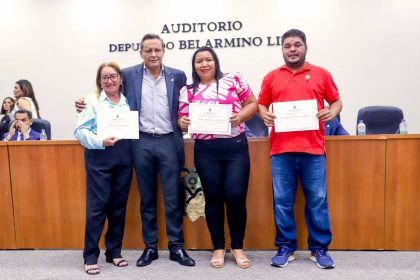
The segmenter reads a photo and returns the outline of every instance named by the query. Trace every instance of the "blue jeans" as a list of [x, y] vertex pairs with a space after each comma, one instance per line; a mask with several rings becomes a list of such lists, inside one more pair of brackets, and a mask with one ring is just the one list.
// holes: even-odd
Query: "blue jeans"
[[329, 216], [327, 197], [326, 174], [326, 159], [325, 155], [315, 155], [304, 153], [285, 153], [272, 156], [271, 160], [273, 183], [274, 212], [276, 227], [276, 238], [275, 242], [277, 246], [287, 248], [292, 251], [297, 250], [296, 227], [294, 216], [294, 207], [298, 178], [300, 179], [303, 191], [306, 199], [305, 212], [305, 217], [309, 232], [308, 243], [309, 250], [323, 249], [327, 250], [332, 238]]

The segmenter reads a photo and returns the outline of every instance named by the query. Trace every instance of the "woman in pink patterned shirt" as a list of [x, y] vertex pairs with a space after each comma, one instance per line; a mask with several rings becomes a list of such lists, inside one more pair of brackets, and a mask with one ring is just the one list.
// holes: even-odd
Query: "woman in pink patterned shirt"
[[246, 199], [249, 176], [250, 164], [247, 139], [244, 133], [245, 129], [244, 122], [253, 116], [257, 110], [257, 102], [248, 84], [239, 73], [231, 74], [222, 74], [218, 58], [213, 49], [206, 47], [200, 47], [194, 54], [192, 60], [192, 71], [193, 83], [181, 89], [178, 125], [185, 131], [191, 123], [189, 116], [189, 103], [222, 104], [232, 104], [232, 112], [230, 120], [232, 129], [230, 135], [205, 134], [191, 134], [195, 140], [194, 153], [194, 159], [196, 168], [201, 180], [206, 201], [205, 211], [207, 223], [214, 247], [213, 255], [210, 263], [212, 267], [219, 268], [224, 267], [225, 247], [224, 224], [224, 208], [226, 203], [226, 208], [231, 241], [231, 253], [238, 267], [243, 268], [249, 268], [251, 263], [242, 250], [246, 224]]

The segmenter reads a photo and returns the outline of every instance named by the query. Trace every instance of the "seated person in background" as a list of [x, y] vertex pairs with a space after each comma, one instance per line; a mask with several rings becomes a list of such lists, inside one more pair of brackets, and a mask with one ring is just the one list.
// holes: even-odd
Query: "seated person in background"
[[329, 121], [325, 122], [324, 121], [325, 132], [325, 136], [338, 135], [349, 135], [349, 134], [341, 124], [337, 117]]
[[255, 133], [246, 125], [245, 126], [245, 135], [248, 137], [256, 137]]
[[10, 115], [10, 120], [13, 121], [14, 114], [17, 110], [21, 109], [25, 109], [31, 112], [34, 119], [41, 118], [39, 111], [38, 103], [31, 83], [27, 80], [22, 79], [16, 82], [13, 91], [14, 96], [16, 100], [14, 108]]
[[9, 116], [14, 107], [15, 101], [16, 100], [12, 97], [8, 97], [4, 98], [2, 103], [0, 115], [1, 115], [0, 126], [0, 136], [3, 136], [7, 131], [8, 133], [10, 122], [10, 116]]
[[245, 135], [248, 137], [267, 137], [269, 133], [269, 129], [268, 128], [264, 123], [264, 122], [258, 114], [255, 114], [255, 115], [245, 122]]
[[23, 109], [21, 110], [17, 110], [14, 115], [14, 120], [12, 123], [8, 132], [4, 134], [3, 140], [8, 141], [15, 141], [36, 140], [40, 140], [40, 133], [36, 131], [31, 129], [32, 121], [33, 123], [32, 117], [32, 113], [27, 110]]

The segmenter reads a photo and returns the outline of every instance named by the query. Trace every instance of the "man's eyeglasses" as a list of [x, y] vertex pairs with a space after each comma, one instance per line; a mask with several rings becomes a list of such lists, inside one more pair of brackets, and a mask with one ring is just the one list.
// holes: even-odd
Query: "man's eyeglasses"
[[119, 74], [112, 74], [108, 76], [101, 76], [101, 80], [102, 82], [106, 82], [110, 80], [110, 81], [114, 82], [119, 78]]

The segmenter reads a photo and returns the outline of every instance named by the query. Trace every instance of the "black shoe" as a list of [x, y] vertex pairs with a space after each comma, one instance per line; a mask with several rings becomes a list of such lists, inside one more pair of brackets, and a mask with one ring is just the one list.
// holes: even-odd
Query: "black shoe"
[[184, 249], [180, 248], [174, 251], [170, 252], [170, 260], [175, 261], [184, 266], [195, 266], [195, 261], [187, 255], [186, 251]]
[[149, 265], [153, 262], [151, 261], [158, 259], [158, 252], [156, 248], [146, 248], [143, 252], [141, 256], [137, 261], [136, 265], [139, 267], [141, 267]]

